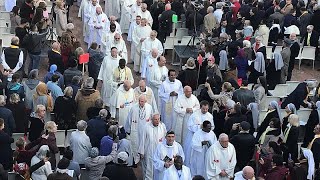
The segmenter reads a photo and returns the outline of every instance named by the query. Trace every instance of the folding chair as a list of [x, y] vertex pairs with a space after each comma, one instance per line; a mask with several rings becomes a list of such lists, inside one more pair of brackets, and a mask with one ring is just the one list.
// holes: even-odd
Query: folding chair
[[302, 50], [301, 54], [298, 59], [299, 59], [299, 69], [300, 71], [301, 63], [302, 59], [310, 60], [313, 61], [313, 69], [314, 71], [315, 55], [316, 48], [311, 46], [304, 46]]

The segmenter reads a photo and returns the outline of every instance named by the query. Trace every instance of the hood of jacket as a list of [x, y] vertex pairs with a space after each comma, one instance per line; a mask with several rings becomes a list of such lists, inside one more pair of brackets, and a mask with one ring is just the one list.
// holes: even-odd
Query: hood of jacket
[[25, 83], [31, 90], [35, 89], [37, 85], [38, 85], [40, 81], [36, 79], [29, 79], [25, 81]]

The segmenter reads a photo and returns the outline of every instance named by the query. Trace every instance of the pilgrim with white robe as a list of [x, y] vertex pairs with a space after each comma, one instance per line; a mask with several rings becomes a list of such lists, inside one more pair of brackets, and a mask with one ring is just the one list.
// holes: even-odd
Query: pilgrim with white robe
[[152, 108], [150, 104], [146, 103], [146, 97], [143, 95], [138, 98], [139, 102], [133, 105], [129, 112], [124, 128], [126, 132], [126, 133], [130, 134], [130, 140], [133, 153], [134, 163], [137, 164], [140, 160], [140, 156], [138, 152], [138, 150], [140, 142], [142, 135], [143, 128], [145, 127], [146, 123], [150, 122], [153, 113]]
[[206, 101], [204, 101], [200, 103], [200, 107], [201, 109], [193, 113], [188, 120], [187, 128], [188, 131], [186, 136], [184, 140], [183, 146], [186, 158], [185, 165], [188, 165], [186, 166], [190, 167], [190, 161], [191, 153], [192, 147], [191, 149], [192, 138], [195, 132], [201, 130], [201, 126], [204, 121], [209, 121], [211, 124], [212, 129], [210, 130], [213, 130], [215, 126], [214, 125], [213, 118], [212, 114], [208, 112], [209, 106], [208, 102]]
[[102, 62], [98, 77], [98, 80], [102, 81], [102, 83], [101, 96], [103, 101], [106, 106], [110, 106], [110, 99], [112, 96], [114, 92], [113, 87], [113, 70], [119, 65], [119, 61], [120, 57], [119, 58], [117, 50], [118, 49], [114, 48], [111, 51], [111, 56], [105, 56]]
[[[154, 180], [162, 180], [164, 171], [168, 168], [170, 168], [165, 165], [167, 163], [173, 162], [174, 158], [174, 157], [178, 155], [182, 157], [182, 161], [185, 158], [184, 153], [182, 147], [179, 143], [174, 140], [175, 135], [173, 131], [168, 131], [166, 136], [166, 140], [165, 140], [157, 146], [154, 156], [153, 160], [154, 162]], [[169, 165], [173, 167], [173, 164]]]
[[111, 105], [110, 110], [111, 116], [112, 118], [116, 118], [118, 121], [119, 126], [123, 126], [125, 125], [128, 114], [131, 108], [136, 101], [133, 90], [131, 87], [130, 81], [128, 81], [126, 80], [116, 91], [111, 98], [110, 103]]
[[141, 60], [141, 50], [142, 44], [147, 38], [150, 34], [152, 30], [150, 26], [146, 25], [146, 19], [141, 19], [141, 23], [134, 31], [132, 35], [132, 39], [134, 44], [136, 48], [136, 50], [134, 54], [134, 71], [136, 72], [140, 72]]
[[136, 12], [138, 13], [136, 15], [142, 16], [141, 17], [141, 18], [145, 18], [147, 21], [147, 25], [148, 23], [150, 27], [152, 27], [153, 21], [153, 19], [151, 15], [150, 11], [147, 10], [147, 5], [146, 3], [142, 3], [141, 8], [141, 10]]
[[[125, 41], [122, 39], [120, 34], [118, 33], [117, 32], [114, 36], [114, 40], [111, 41], [108, 46], [110, 47], [106, 49], [108, 50], [109, 49], [112, 47], [116, 47], [118, 50], [118, 54], [120, 57], [121, 58], [125, 59], [127, 63], [128, 57], [127, 50]], [[107, 51], [107, 53], [105, 53], [109, 56], [110, 54], [110, 50], [109, 52]]]
[[140, 141], [139, 148], [139, 152], [142, 157], [143, 155], [142, 163], [142, 167], [144, 176], [144, 180], [153, 180], [154, 165], [153, 157], [155, 153], [157, 147], [160, 142], [161, 144], [166, 135], [167, 129], [166, 131], [166, 127], [160, 120], [160, 114], [156, 114], [152, 116], [152, 121], [146, 124], [143, 131], [143, 134]]
[[132, 86], [134, 83], [133, 75], [132, 74], [131, 69], [126, 66], [126, 61], [124, 59], [120, 59], [119, 62], [119, 66], [114, 69], [113, 72], [113, 83], [112, 85], [114, 88], [115, 89], [121, 85], [125, 80], [128, 80]]
[[139, 86], [134, 89], [134, 91], [136, 99], [142, 95], [145, 95], [147, 100], [147, 103], [151, 105], [154, 113], [158, 113], [157, 102], [156, 102], [154, 94], [151, 88], [146, 86], [146, 84], [144, 80], [140, 80], [139, 82]]
[[84, 36], [84, 42], [89, 43], [89, 37], [91, 32], [89, 24], [90, 19], [94, 17], [92, 16], [96, 16], [96, 8], [101, 6], [99, 5], [97, 0], [90, 0], [87, 6], [85, 2], [83, 7], [84, 9], [84, 15], [83, 19], [84, 29], [83, 28]]
[[200, 105], [198, 100], [197, 97], [192, 94], [192, 90], [190, 86], [185, 86], [184, 89], [184, 95], [178, 96], [174, 106], [175, 115], [175, 119], [173, 121], [172, 128], [176, 130], [174, 130], [176, 134], [176, 139], [177, 141], [182, 143], [183, 145], [183, 140], [184, 140], [187, 134], [188, 130], [187, 125], [188, 127], [188, 121], [193, 112], [197, 111], [200, 109]]
[[120, 0], [105, 0], [105, 13], [106, 13], [108, 17], [113, 16], [115, 16], [117, 19], [120, 18], [120, 6], [121, 8]]
[[157, 63], [158, 54], [158, 50], [155, 48], [154, 47], [151, 51], [151, 54], [147, 56], [142, 65], [141, 70], [142, 68], [141, 73], [141, 78], [146, 79], [146, 76], [150, 74], [152, 70]]
[[[174, 130], [173, 122], [175, 117], [174, 106], [178, 96], [183, 94], [183, 90], [182, 83], [178, 80], [174, 78], [170, 79], [172, 77], [168, 77], [161, 85], [159, 89], [159, 93], [160, 111], [162, 119], [168, 130]], [[170, 71], [171, 74], [175, 73], [175, 71]]]
[[90, 33], [88, 43], [90, 45], [93, 43], [91, 42], [95, 42], [99, 45], [103, 45], [101, 41], [103, 32], [106, 31], [107, 26], [108, 22], [109, 21], [107, 15], [102, 12], [102, 8], [101, 7], [97, 7], [96, 10], [96, 14], [91, 17], [88, 24], [90, 28]]
[[120, 5], [121, 3], [121, 17], [120, 22], [121, 30], [123, 33], [127, 33], [128, 32], [131, 20], [131, 7], [135, 2], [135, 0], [121, 0]]
[[209, 147], [214, 144], [217, 140], [215, 133], [211, 130], [211, 123], [208, 121], [204, 121], [203, 126], [203, 128], [194, 133], [191, 143], [192, 150], [191, 151], [190, 166], [192, 176], [197, 175], [201, 175], [205, 177], [206, 177], [205, 166], [205, 159], [206, 153]]
[[187, 166], [183, 165], [182, 164], [182, 168], [181, 170], [177, 170], [175, 166], [172, 166], [168, 168], [168, 169], [164, 171], [163, 180], [173, 180], [171, 179], [178, 180], [192, 180], [190, 170]]
[[236, 164], [236, 154], [234, 146], [230, 143], [229, 142], [228, 135], [227, 135], [223, 133], [219, 135], [219, 139], [220, 140], [215, 143], [207, 150], [205, 162], [205, 170], [207, 174], [207, 178], [211, 180], [228, 180], [234, 176], [234, 171]]

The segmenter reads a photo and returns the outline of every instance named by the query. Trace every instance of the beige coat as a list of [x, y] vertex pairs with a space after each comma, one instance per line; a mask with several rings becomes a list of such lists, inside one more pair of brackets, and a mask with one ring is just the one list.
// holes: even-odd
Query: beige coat
[[61, 37], [63, 32], [67, 31], [66, 30], [67, 24], [67, 18], [66, 11], [63, 9], [61, 9], [56, 6], [55, 8], [56, 18], [56, 30], [58, 37]]
[[92, 89], [79, 89], [75, 97], [75, 100], [77, 104], [77, 120], [88, 120], [88, 118], [86, 114], [88, 109], [88, 108], [96, 106], [95, 105], [95, 101], [98, 99], [100, 99], [100, 92], [96, 90]]
[[255, 37], [259, 36], [262, 37], [262, 44], [264, 45], [268, 45], [269, 33], [270, 32], [269, 28], [265, 25], [260, 25], [258, 29], [256, 31], [254, 35]]
[[204, 18], [204, 27], [206, 32], [212, 32], [213, 29], [216, 28], [217, 24], [216, 19], [213, 14], [214, 13], [211, 13], [207, 14]]

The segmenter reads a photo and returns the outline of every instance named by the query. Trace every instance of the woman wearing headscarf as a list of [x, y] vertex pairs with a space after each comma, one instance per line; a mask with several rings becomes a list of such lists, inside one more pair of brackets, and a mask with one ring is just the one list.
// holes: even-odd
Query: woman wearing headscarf
[[297, 114], [296, 109], [294, 105], [294, 104], [291, 103], [287, 105], [285, 109], [286, 115], [283, 119], [282, 122], [282, 131], [283, 133], [286, 129], [289, 122], [288, 119], [291, 114]]
[[307, 122], [305, 126], [306, 129], [305, 130], [304, 142], [302, 146], [305, 147], [307, 147], [314, 137], [315, 133], [313, 131], [316, 125], [320, 123], [320, 101], [317, 101], [315, 106], [311, 112], [311, 114], [310, 114]]
[[[278, 102], [274, 101], [271, 101], [268, 107], [268, 111], [265, 117], [258, 130], [257, 137], [258, 140], [264, 131], [265, 133], [265, 131], [269, 125], [270, 121], [274, 118], [278, 118], [279, 120], [280, 115], [280, 111], [279, 107]], [[281, 129], [280, 130], [281, 132]]]
[[259, 107], [259, 110], [264, 110], [265, 108], [265, 100], [268, 93], [267, 82], [265, 77], [264, 76], [260, 76], [257, 80], [257, 85], [254, 86], [253, 90], [255, 99], [255, 103], [257, 103]]
[[300, 108], [300, 106], [307, 107], [309, 106], [309, 102], [307, 101], [309, 92], [309, 90], [306, 82], [301, 82], [292, 93], [288, 95], [288, 97], [282, 102], [281, 107], [283, 110], [289, 103], [293, 103], [298, 111]]
[[235, 57], [235, 61], [237, 68], [237, 73], [238, 79], [247, 80], [247, 76], [248, 62], [248, 58], [247, 60], [245, 54], [244, 49], [239, 49], [237, 52], [237, 56]]
[[284, 135], [282, 147], [284, 160], [286, 163], [290, 157], [289, 157], [291, 154], [291, 159], [295, 162], [297, 162], [298, 154], [298, 144], [299, 132], [299, 128], [300, 124], [299, 123], [299, 119], [298, 115], [294, 114], [291, 114], [288, 119], [289, 123], [286, 129], [283, 134]]
[[267, 85], [268, 83], [269, 85], [269, 89], [271, 89], [273, 90], [277, 84], [280, 84], [281, 76], [281, 70], [284, 66], [283, 60], [281, 54], [277, 52], [275, 53], [274, 54], [274, 58], [270, 60], [270, 62], [266, 70]]
[[29, 115], [31, 113], [32, 109], [33, 94], [35, 94], [37, 85], [39, 85], [40, 81], [38, 79], [38, 69], [34, 69], [32, 70], [31, 70], [28, 76], [28, 79], [22, 83], [24, 90], [25, 96], [24, 100], [27, 114]]
[[248, 104], [247, 108], [246, 117], [247, 115], [247, 120], [250, 124], [251, 125], [250, 134], [253, 134], [258, 128], [259, 115], [259, 111], [258, 104], [253, 102], [253, 103]]
[[248, 81], [250, 83], [257, 83], [257, 80], [259, 76], [264, 76], [265, 70], [265, 62], [263, 53], [259, 52], [257, 52], [256, 55], [256, 59], [253, 61], [252, 62], [250, 66], [251, 66], [251, 72], [249, 76]]
[[32, 157], [31, 162], [31, 166], [32, 166], [38, 163], [43, 160], [45, 161], [45, 164], [36, 170], [31, 174], [31, 178], [34, 180], [40, 180], [47, 179], [47, 176], [52, 173], [51, 164], [48, 160], [49, 156], [49, 151], [50, 153], [49, 147], [46, 145], [42, 145], [38, 151], [35, 156]]
[[48, 83], [47, 82], [52, 80], [52, 76], [55, 74], [59, 75], [58, 86], [62, 89], [64, 89], [64, 78], [62, 74], [58, 71], [57, 70], [58, 68], [56, 64], [52, 64], [49, 69], [49, 72], [45, 75], [44, 79], [44, 83]]
[[33, 95], [33, 101], [32, 105], [33, 107], [33, 111], [36, 111], [37, 109], [37, 105], [44, 105], [46, 109], [45, 123], [51, 119], [50, 115], [53, 110], [53, 100], [51, 96], [48, 92], [48, 90], [46, 84], [42, 83], [41, 83], [36, 87], [36, 91]]
[[270, 141], [273, 141], [278, 142], [280, 138], [282, 139], [283, 137], [281, 131], [281, 127], [280, 120], [277, 118], [272, 118], [270, 121], [270, 122], [264, 132], [257, 138], [258, 142], [261, 146], [261, 150], [264, 151], [266, 150]]

